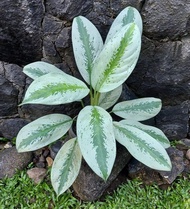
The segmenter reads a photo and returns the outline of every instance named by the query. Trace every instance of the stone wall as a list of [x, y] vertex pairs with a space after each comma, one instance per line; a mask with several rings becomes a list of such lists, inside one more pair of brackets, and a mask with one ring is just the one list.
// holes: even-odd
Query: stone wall
[[75, 111], [71, 112], [71, 105], [48, 106], [40, 105], [26, 105], [22, 107], [18, 106], [22, 99], [25, 91], [31, 80], [22, 73], [22, 67], [31, 62], [39, 60], [43, 60], [59, 66], [63, 71], [80, 78], [74, 61], [71, 43], [71, 29], [72, 19], [76, 16], [81, 15], [85, 16], [95, 24], [104, 39], [113, 20], [120, 11], [127, 6], [132, 6], [137, 8], [140, 12], [142, 16], [144, 25], [142, 49], [139, 61], [134, 71], [126, 83], [135, 94], [139, 97], [153, 96], [161, 98], [163, 102], [163, 109], [156, 118], [156, 125], [163, 130], [170, 139], [178, 139], [190, 137], [189, 117], [190, 113], [190, 38], [189, 34], [190, 30], [190, 2], [187, 0], [126, 0], [57, 0], [48, 0], [44, 1], [40, 0], [1, 0], [0, 5], [0, 73], [0, 136], [10, 138], [15, 137], [17, 133], [27, 122], [45, 114], [53, 112], [61, 112], [73, 115], [78, 112], [79, 108], [77, 103], [71, 104]]

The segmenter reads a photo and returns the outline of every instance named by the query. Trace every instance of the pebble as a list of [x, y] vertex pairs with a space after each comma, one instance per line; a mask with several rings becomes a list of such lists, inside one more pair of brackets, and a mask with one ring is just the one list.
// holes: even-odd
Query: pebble
[[48, 168], [49, 167], [51, 167], [53, 163], [53, 159], [51, 157], [47, 157], [46, 160]]
[[34, 182], [36, 184], [37, 184], [41, 182], [45, 178], [46, 174], [46, 172], [47, 172], [45, 168], [41, 168], [35, 167], [33, 168], [28, 170], [27, 173], [30, 179], [31, 178]]
[[8, 148], [0, 151], [0, 179], [4, 178], [5, 176], [10, 177], [11, 177], [15, 174], [17, 170], [21, 170], [23, 169], [31, 162], [32, 158], [32, 154], [33, 153], [29, 152], [18, 153], [15, 146], [14, 147]]
[[54, 159], [56, 155], [62, 146], [62, 144], [63, 146], [62, 141], [58, 141], [60, 140], [57, 141], [53, 144], [50, 146], [50, 155], [52, 159]]
[[190, 149], [188, 149], [186, 153], [186, 157], [189, 161], [190, 159]]

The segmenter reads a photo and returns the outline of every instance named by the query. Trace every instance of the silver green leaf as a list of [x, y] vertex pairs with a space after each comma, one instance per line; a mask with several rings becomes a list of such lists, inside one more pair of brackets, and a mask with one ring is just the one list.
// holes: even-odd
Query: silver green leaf
[[36, 61], [38, 62], [34, 62], [27, 65], [23, 68], [23, 72], [28, 76], [33, 79], [35, 79], [46, 74], [51, 73], [63, 73], [64, 75], [64, 72], [53, 65], [42, 61]]
[[137, 128], [130, 125], [122, 124], [118, 122], [114, 122], [114, 131], [116, 139], [119, 143], [126, 147], [127, 149], [133, 157], [147, 166], [153, 169], [165, 171], [170, 171], [172, 166], [171, 163], [170, 159], [166, 151], [160, 143], [158, 142], [148, 134], [145, 132]]
[[66, 74], [58, 73], [49, 73], [47, 74], [42, 76], [34, 80], [31, 84], [27, 90], [23, 101], [21, 105], [26, 104], [42, 104], [53, 105], [71, 103], [69, 102], [77, 101], [85, 97], [89, 92], [89, 90], [85, 83], [81, 81], [78, 79]]
[[137, 121], [131, 120], [121, 120], [120, 123], [126, 125], [130, 125], [139, 129], [147, 133], [148, 134], [161, 144], [165, 149], [169, 147], [170, 147], [170, 142], [163, 132], [159, 129], [155, 127], [149, 125], [145, 125]]
[[126, 25], [130, 23], [135, 23], [138, 27], [140, 31], [141, 35], [142, 33], [142, 19], [140, 14], [136, 8], [128, 6], [130, 7], [127, 7], [121, 11], [112, 24], [107, 36], [106, 39], [105, 43], [106, 43], [119, 31]]
[[161, 101], [160, 99], [151, 97], [146, 97], [148, 98], [143, 98], [137, 99], [121, 102], [115, 105], [112, 110], [114, 114], [115, 114], [121, 117], [122, 118], [129, 119], [127, 120], [143, 121], [151, 118], [158, 114], [160, 111], [162, 106]]
[[120, 86], [113, 90], [109, 92], [103, 93], [100, 94], [99, 102], [98, 106], [103, 107], [101, 108], [107, 109], [114, 105], [116, 103], [120, 96], [122, 92], [122, 85], [120, 85]]
[[129, 76], [132, 72], [137, 62], [139, 56], [141, 45], [141, 35], [138, 28], [134, 22], [123, 27], [119, 32], [114, 35], [104, 47], [100, 54], [94, 61], [91, 77], [92, 81], [92, 87], [97, 91], [102, 93], [110, 91], [116, 88], [122, 84]]
[[90, 78], [93, 62], [96, 56], [98, 56], [101, 51], [103, 47], [103, 41], [100, 34], [97, 29], [89, 20], [82, 16], [77, 16], [79, 17], [74, 18], [72, 26], [72, 41], [75, 60], [80, 73], [86, 82], [89, 84], [91, 83]]
[[55, 158], [52, 166], [51, 175], [51, 181], [54, 189], [57, 194], [58, 195], [59, 195], [65, 192], [73, 183], [77, 177], [81, 166], [82, 156], [80, 149], [78, 145], [77, 140], [76, 138], [72, 138], [64, 144], [57, 154]]
[[78, 142], [83, 156], [85, 160], [94, 172], [99, 176], [105, 180], [109, 177], [115, 160], [116, 154], [116, 145], [112, 123], [112, 119], [108, 112], [106, 112], [103, 108], [96, 106], [87, 106], [81, 110], [78, 116], [77, 123], [77, 132]]
[[23, 127], [19, 132], [16, 139], [16, 147], [19, 153], [20, 152], [24, 152], [36, 150], [48, 145], [49, 144], [55, 141], [60, 138], [68, 131], [72, 124], [72, 120], [69, 116], [62, 114], [50, 114], [39, 118]]

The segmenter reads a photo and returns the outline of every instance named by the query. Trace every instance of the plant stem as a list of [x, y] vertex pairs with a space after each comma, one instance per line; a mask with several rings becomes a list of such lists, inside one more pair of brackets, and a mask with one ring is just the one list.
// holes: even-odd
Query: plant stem
[[91, 85], [90, 87], [90, 104], [93, 105], [94, 99], [92, 89]]
[[81, 104], [84, 109], [84, 107], [85, 106], [83, 100], [81, 100]]
[[99, 102], [100, 92], [97, 92], [97, 90], [94, 94], [94, 101], [93, 105], [98, 105]]

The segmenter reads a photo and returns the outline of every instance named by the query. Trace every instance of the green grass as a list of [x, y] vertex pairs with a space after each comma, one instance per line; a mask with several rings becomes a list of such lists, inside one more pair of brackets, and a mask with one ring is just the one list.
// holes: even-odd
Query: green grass
[[121, 186], [111, 195], [107, 195], [104, 201], [99, 201], [91, 203], [83, 202], [80, 201], [75, 198], [70, 191], [58, 197], [56, 195], [48, 181], [45, 181], [35, 186], [27, 176], [25, 171], [23, 171], [10, 178], [6, 178], [0, 181], [0, 209], [51, 209], [49, 208], [58, 209], [125, 209], [186, 209], [190, 208], [190, 179], [185, 179], [181, 178], [177, 180], [173, 185], [166, 190], [162, 190], [155, 186], [142, 186], [142, 183], [138, 181], [129, 181], [125, 184]]

